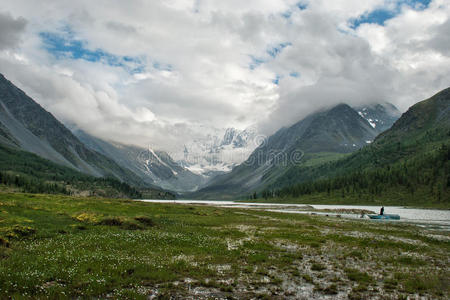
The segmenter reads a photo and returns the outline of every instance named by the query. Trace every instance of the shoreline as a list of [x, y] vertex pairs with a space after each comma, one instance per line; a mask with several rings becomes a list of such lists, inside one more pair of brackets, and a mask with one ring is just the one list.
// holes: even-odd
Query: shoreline
[[289, 214], [256, 209], [189, 204], [172, 206], [173, 200], [154, 203], [130, 200], [10, 193], [0, 194], [0, 296], [16, 298], [62, 298], [181, 298], [196, 299], [225, 298], [316, 299], [377, 299], [418, 298], [448, 299], [450, 289], [445, 283], [450, 280], [448, 257], [450, 234], [441, 230], [424, 229], [414, 225], [390, 222], [364, 222], [356, 219], [316, 217], [305, 214]]

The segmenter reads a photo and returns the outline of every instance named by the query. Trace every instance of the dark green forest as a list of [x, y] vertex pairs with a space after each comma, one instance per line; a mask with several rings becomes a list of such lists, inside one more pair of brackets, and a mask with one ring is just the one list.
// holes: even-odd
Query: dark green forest
[[358, 198], [366, 202], [377, 198], [389, 200], [394, 197], [398, 199], [408, 198], [417, 204], [422, 199], [437, 204], [450, 203], [450, 145], [443, 144], [437, 150], [397, 163], [373, 169], [359, 170], [332, 178], [302, 183], [278, 189], [265, 189], [260, 196], [264, 198], [299, 198], [321, 193], [323, 198], [347, 198], [351, 199]]
[[292, 166], [273, 184], [267, 187], [257, 195], [253, 194], [252, 199], [259, 196], [265, 199], [297, 199], [298, 201], [338, 203], [385, 203], [407, 205], [415, 204], [447, 207], [450, 203], [450, 119], [448, 107], [450, 100], [450, 89], [446, 89], [427, 100], [418, 103], [412, 107], [388, 130], [379, 135], [373, 143], [342, 159], [317, 166], [306, 167], [302, 166]]
[[90, 195], [95, 196], [104, 196], [113, 197], [118, 196], [134, 198], [141, 198], [142, 195], [140, 191], [126, 183], [120, 181], [114, 178], [100, 178], [87, 175], [76, 171], [70, 168], [56, 164], [31, 153], [10, 148], [0, 144], [0, 164], [1, 168], [0, 175], [0, 184], [11, 187], [15, 187], [24, 192], [37, 193], [66, 194], [71, 195], [86, 192]]

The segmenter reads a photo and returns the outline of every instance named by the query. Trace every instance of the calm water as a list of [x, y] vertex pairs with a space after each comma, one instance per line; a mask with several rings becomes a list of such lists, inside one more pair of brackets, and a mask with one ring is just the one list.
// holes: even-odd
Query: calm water
[[[371, 211], [378, 213], [380, 209], [380, 206], [339, 205], [318, 205], [296, 204], [259, 203], [243, 203], [231, 201], [199, 200], [141, 200], [145, 202], [166, 203], [191, 204], [200, 204], [223, 207], [248, 208], [253, 208], [264, 209], [270, 211], [288, 213], [296, 213], [309, 214], [314, 211], [305, 210], [305, 206], [313, 207], [315, 209], [362, 209]], [[403, 222], [414, 223], [420, 226], [437, 228], [439, 229], [450, 230], [450, 210], [423, 209], [409, 208], [394, 206], [385, 206], [385, 214], [398, 214], [402, 218], [398, 221], [392, 220], [369, 220], [373, 222]], [[349, 218], [360, 218], [360, 215], [356, 214], [340, 214], [341, 216]], [[336, 213], [313, 212], [317, 214], [328, 215], [336, 215]]]

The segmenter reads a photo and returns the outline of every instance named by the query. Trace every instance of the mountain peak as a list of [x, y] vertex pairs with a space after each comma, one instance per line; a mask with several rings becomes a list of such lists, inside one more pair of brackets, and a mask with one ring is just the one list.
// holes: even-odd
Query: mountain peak
[[356, 118], [358, 118], [357, 116], [357, 112], [351, 107], [347, 104], [343, 103], [340, 103], [332, 108], [326, 112], [326, 115], [329, 117], [333, 117], [342, 118], [346, 116], [352, 116]]
[[449, 87], [435, 94], [435, 95], [428, 99], [421, 102], [431, 102], [435, 104], [433, 105], [438, 105], [439, 107], [437, 108], [447, 109], [448, 111], [448, 104], [450, 100], [450, 87]]
[[446, 88], [427, 99], [417, 103], [414, 105], [406, 112], [402, 116], [392, 127], [391, 129], [385, 132], [382, 136], [400, 137], [408, 132], [415, 132], [418, 134], [424, 131], [437, 126], [450, 126], [450, 88]]
[[317, 112], [306, 117], [290, 127], [278, 131], [254, 151], [244, 163], [234, 168], [230, 173], [219, 176], [211, 181], [205, 189], [199, 191], [198, 195], [207, 195], [207, 197], [220, 197], [221, 193], [230, 193], [228, 189], [232, 189], [234, 193], [243, 193], [260, 187], [274, 180], [284, 172], [294, 162], [307, 163], [319, 157], [329, 159], [357, 150], [371, 142], [379, 132], [375, 129], [351, 107], [347, 104], [341, 103], [328, 110]]
[[353, 109], [347, 104], [345, 103], [340, 103], [330, 109], [329, 112], [329, 113], [333, 112], [350, 111]]
[[237, 133], [237, 130], [234, 128], [227, 128], [224, 135], [223, 139], [221, 143], [221, 145], [225, 146], [226, 145], [230, 145], [235, 137]]
[[60, 122], [51, 113], [47, 111], [2, 75], [0, 78], [0, 122], [3, 126], [3, 131], [11, 135], [17, 143], [17, 147], [23, 150], [34, 153], [42, 157], [57, 163], [77, 170], [90, 175], [97, 176], [112, 176], [122, 180], [135, 183], [139, 185], [143, 182], [133, 173], [127, 169], [121, 167], [110, 159], [95, 151], [91, 151]]
[[386, 102], [384, 103], [371, 104], [363, 106], [352, 108], [376, 130], [380, 133], [390, 128], [401, 115], [400, 111], [391, 103]]

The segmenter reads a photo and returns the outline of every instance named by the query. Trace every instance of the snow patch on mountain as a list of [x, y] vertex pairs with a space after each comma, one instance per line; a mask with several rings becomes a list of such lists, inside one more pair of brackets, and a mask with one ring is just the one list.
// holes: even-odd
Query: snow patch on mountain
[[253, 151], [258, 146], [256, 128], [250, 127], [243, 130], [234, 128], [218, 129], [202, 137], [195, 139], [191, 142], [184, 145], [184, 149], [181, 157], [176, 161], [181, 165], [193, 173], [212, 178], [219, 174], [230, 172], [234, 166], [238, 165], [246, 160]]
[[[148, 148], [149, 151], [158, 162], [162, 165], [168, 168], [169, 168], [173, 175], [177, 176], [178, 174], [179, 173], [174, 170], [169, 166], [153, 151], [155, 150]], [[146, 160], [147, 164], [149, 164], [150, 160]]]
[[[372, 118], [368, 117], [369, 113], [367, 112], [367, 108], [363, 108], [363, 110], [362, 111], [358, 111], [358, 114], [363, 118], [367, 120], [370, 125], [374, 128], [378, 127], [377, 126], [377, 123], [380, 122], [378, 119], [373, 120]], [[381, 121], [382, 124], [385, 124], [383, 123], [385, 122]]]
[[368, 106], [354, 108], [362, 118], [363, 118], [375, 129], [380, 132], [384, 131], [391, 127], [396, 120], [400, 117], [400, 113], [397, 108], [393, 105], [389, 103], [384, 103], [380, 104], [376, 104]]

